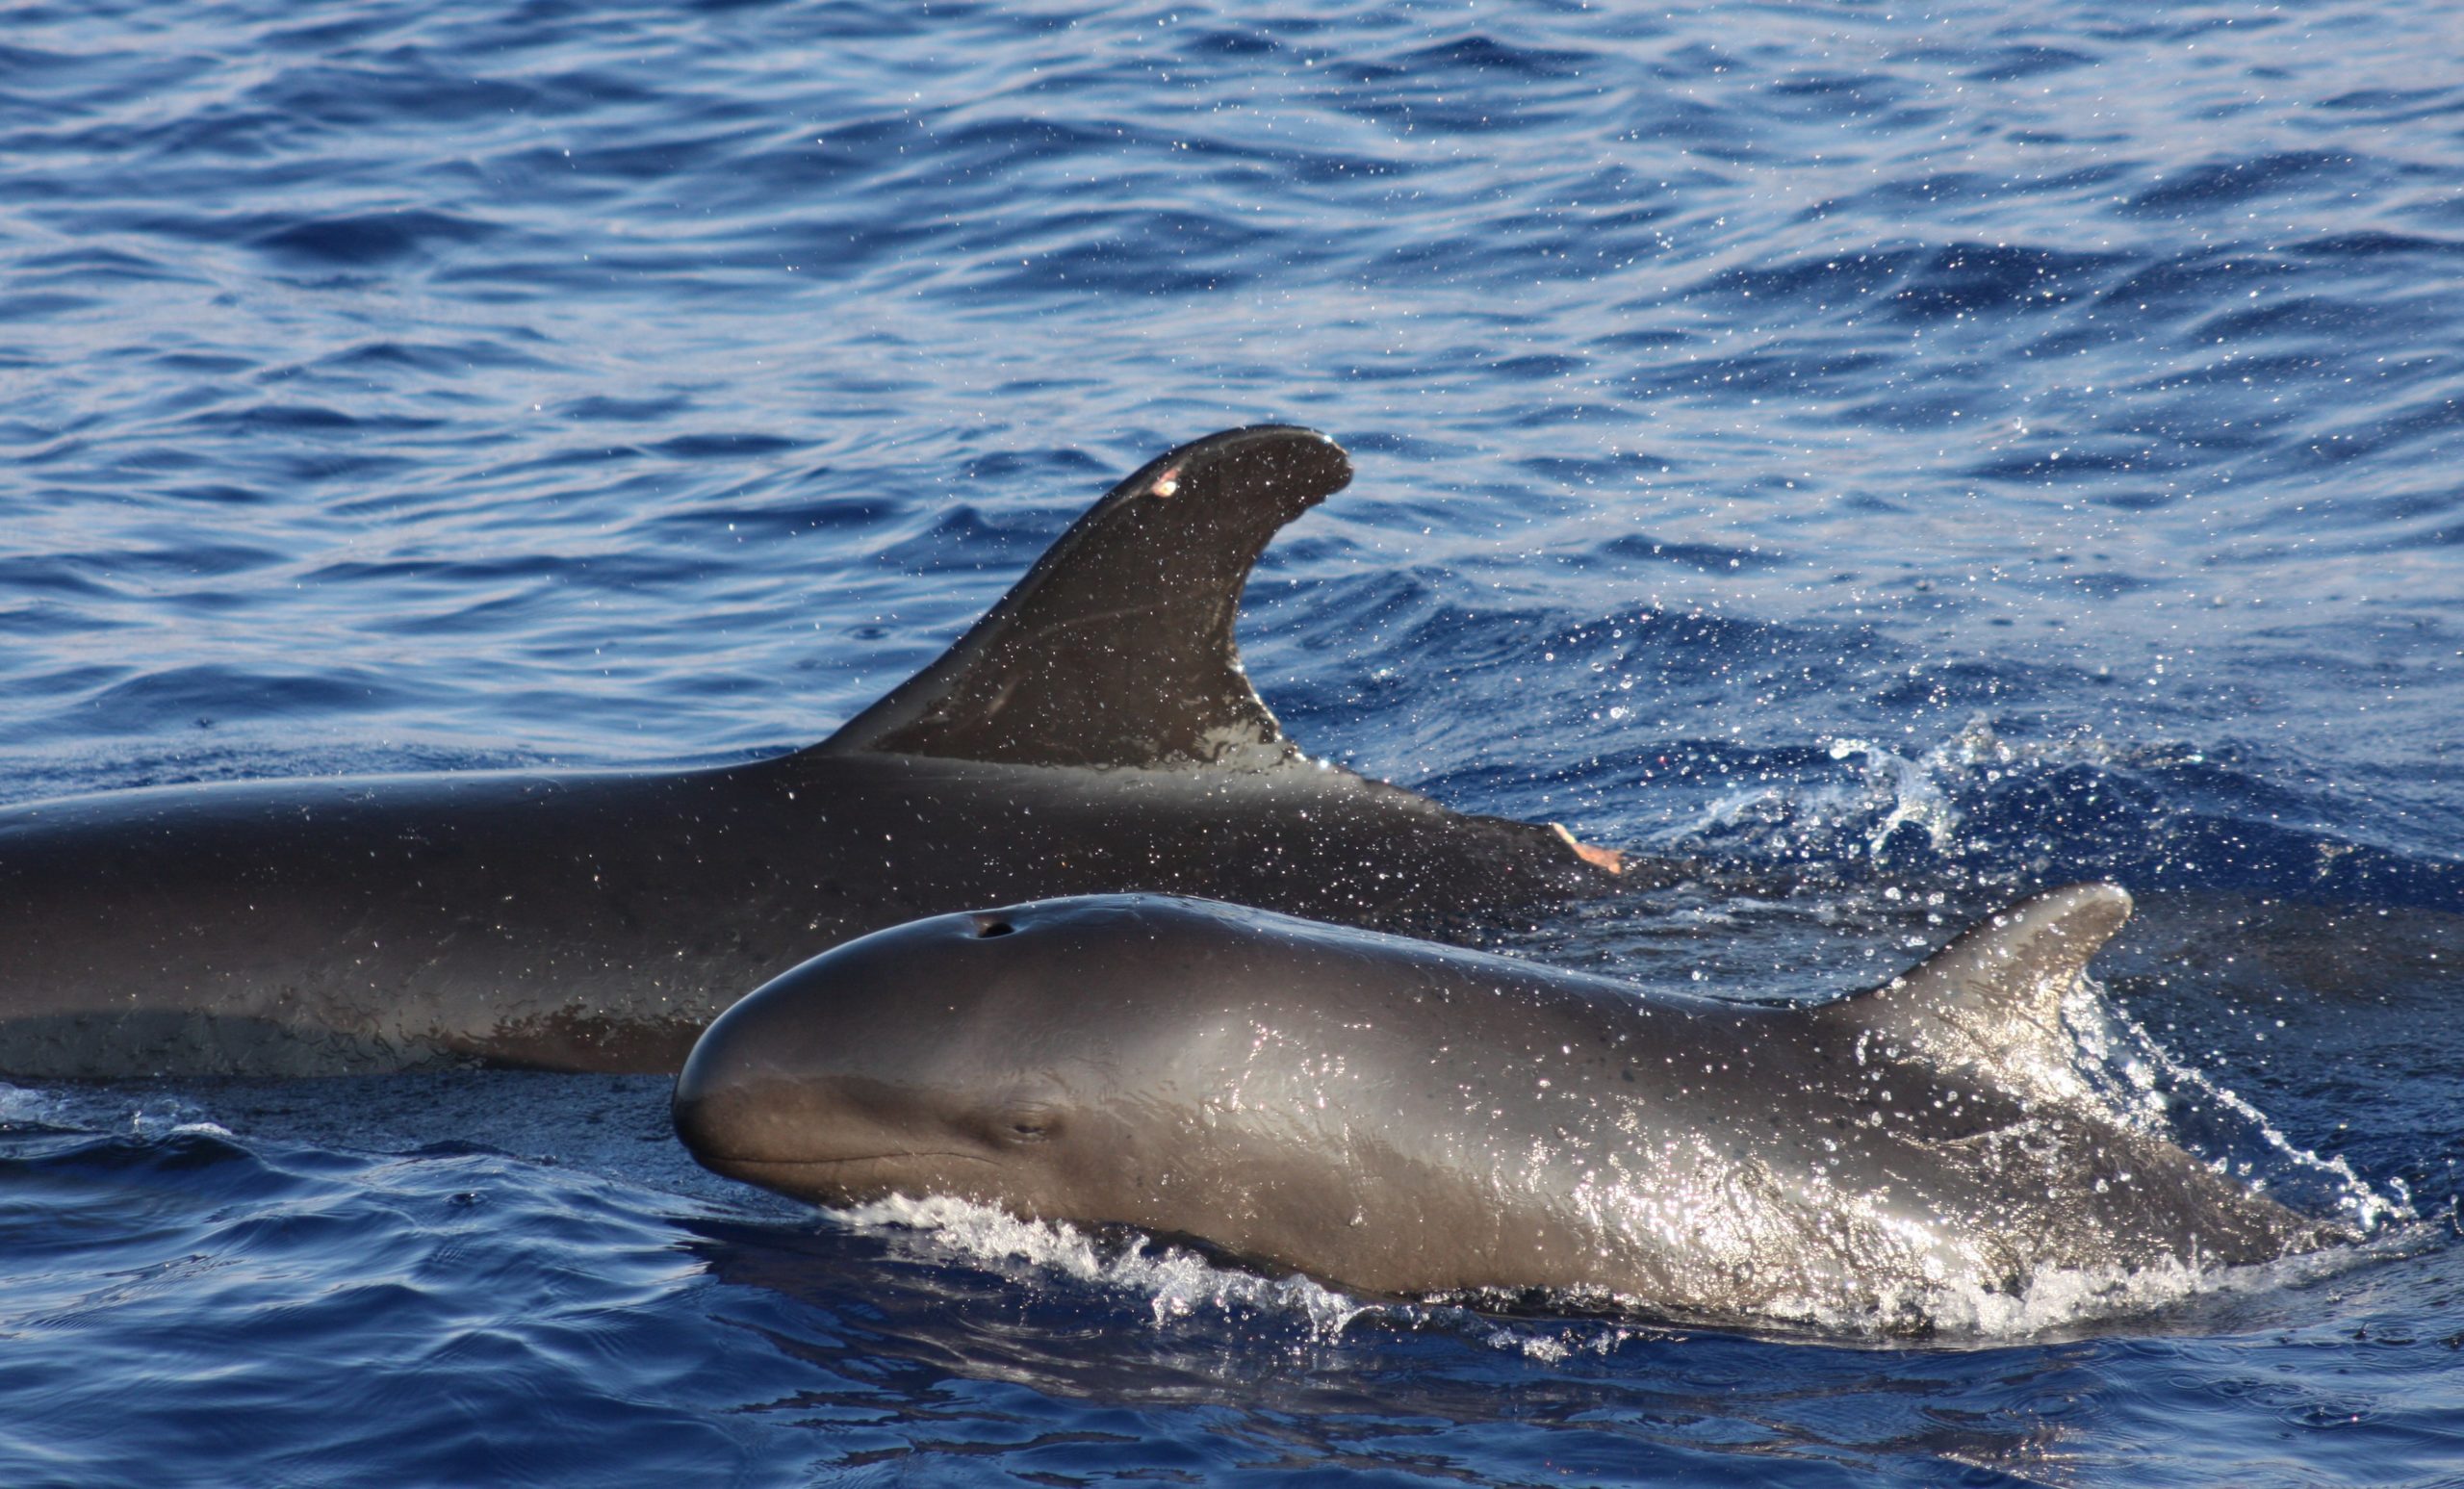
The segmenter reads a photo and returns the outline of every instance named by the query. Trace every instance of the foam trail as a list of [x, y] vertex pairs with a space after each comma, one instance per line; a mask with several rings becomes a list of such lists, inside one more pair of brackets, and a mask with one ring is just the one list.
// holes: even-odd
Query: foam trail
[[1139, 1237], [1121, 1245], [1105, 1244], [1069, 1223], [1024, 1220], [998, 1209], [957, 1198], [894, 1196], [837, 1213], [844, 1221], [863, 1231], [904, 1230], [927, 1234], [936, 1245], [980, 1263], [1024, 1262], [1095, 1287], [1145, 1297], [1158, 1325], [1208, 1312], [1228, 1316], [1257, 1313], [1293, 1317], [1304, 1322], [1313, 1338], [1331, 1342], [1351, 1322], [1377, 1307], [1296, 1275], [1274, 1278], [1216, 1266], [1193, 1251]]
[[[1542, 1300], [1576, 1314], [1630, 1313], [1631, 1322], [1589, 1317], [1500, 1318], [1499, 1309], [1527, 1310], [1533, 1299], [1472, 1296], [1417, 1302], [1371, 1302], [1297, 1275], [1275, 1277], [1244, 1271], [1143, 1236], [1111, 1243], [1065, 1222], [1030, 1221], [970, 1200], [897, 1196], [827, 1215], [860, 1231], [910, 1235], [933, 1252], [1001, 1271], [1015, 1263], [1141, 1303], [1159, 1328], [1201, 1318], [1285, 1320], [1314, 1344], [1333, 1344], [1356, 1324], [1450, 1333], [1476, 1344], [1545, 1363], [1613, 1352], [1627, 1344], [1682, 1337], [1653, 1321], [1639, 1301], [1594, 1289], [1569, 1289]], [[1963, 1284], [1928, 1285], [1885, 1299], [1879, 1309], [1849, 1309], [1810, 1297], [1782, 1304], [1768, 1318], [1666, 1322], [1677, 1329], [1698, 1321], [1728, 1329], [1766, 1330], [1877, 1342], [1922, 1337], [1933, 1344], [2001, 1344], [2154, 1314], [2204, 1295], [2256, 1295], [2347, 1270], [2368, 1254], [2368, 1248], [2340, 1248], [2254, 1267], [2218, 1268], [2186, 1262], [2137, 1271], [2041, 1269], [2014, 1294]]]

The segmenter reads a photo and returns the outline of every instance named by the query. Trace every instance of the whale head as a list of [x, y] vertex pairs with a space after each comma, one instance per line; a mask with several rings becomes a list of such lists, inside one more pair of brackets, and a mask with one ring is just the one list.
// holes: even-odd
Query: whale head
[[1159, 1001], [1142, 994], [1162, 985], [1202, 980], [1204, 925], [1146, 913], [1147, 898], [1121, 895], [928, 917], [850, 941], [778, 977], [734, 1005], [706, 1030], [680, 1072], [672, 1103], [677, 1131], [698, 1161], [715, 1171], [793, 1196], [839, 1206], [898, 1194], [946, 1194], [997, 1204], [1031, 1217], [1083, 1216], [1119, 1206], [1111, 1196], [1136, 1182], [1154, 1114], [1169, 1097], [1178, 1024], [1141, 1015]]
[[1409, 1028], [1378, 1004], [1402, 992], [1374, 955], [1389, 939], [1211, 902], [1163, 895], [1103, 895], [1053, 900], [914, 921], [843, 944], [772, 980], [727, 1012], [706, 1031], [680, 1071], [673, 1103], [676, 1129], [698, 1162], [721, 1174], [824, 1206], [857, 1205], [894, 1195], [958, 1197], [1035, 1219], [1131, 1226], [1266, 1265], [1309, 1270], [1377, 1289], [1387, 1276], [1379, 1253], [1398, 1231], [1451, 1236], [1484, 1223], [1479, 1197], [1395, 1156], [1389, 1124], [1362, 1117], [1380, 1108], [1393, 1071], [1375, 1051], [1376, 1028]]

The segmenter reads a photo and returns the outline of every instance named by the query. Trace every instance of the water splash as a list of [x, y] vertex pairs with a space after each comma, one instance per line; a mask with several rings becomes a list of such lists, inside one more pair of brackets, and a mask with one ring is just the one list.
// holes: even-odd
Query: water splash
[[1016, 1261], [1109, 1291], [1144, 1297], [1156, 1324], [1168, 1324], [1204, 1313], [1230, 1318], [1264, 1314], [1297, 1319], [1315, 1342], [1332, 1342], [1353, 1322], [1377, 1307], [1296, 1275], [1273, 1277], [1219, 1267], [1194, 1251], [1136, 1234], [1117, 1241], [1100, 1238], [1069, 1223], [1022, 1219], [998, 1209], [957, 1198], [894, 1196], [839, 1213], [842, 1220], [862, 1231], [908, 1231], [927, 1237], [938, 1247], [982, 1264], [996, 1266]]
[[2094, 1094], [2128, 1125], [2184, 1147], [2221, 1172], [2297, 1209], [2331, 1215], [2366, 1237], [2421, 1218], [2401, 1178], [2390, 1175], [2382, 1191], [2362, 1178], [2343, 1156], [2325, 1157], [2297, 1144], [2250, 1102], [2169, 1052], [2143, 1026], [2116, 1008], [2096, 981], [2083, 976], [2064, 1002], [2064, 1018], [2078, 1046], [2077, 1067]]
[[834, 1219], [862, 1232], [913, 1239], [937, 1260], [955, 1257], [1005, 1273], [1029, 1286], [1040, 1272], [1130, 1300], [1162, 1328], [1212, 1320], [1288, 1324], [1305, 1345], [1332, 1345], [1356, 1328], [1443, 1333], [1545, 1364], [1612, 1354], [1629, 1344], [1670, 1340], [1696, 1326], [1880, 1344], [1920, 1339], [1938, 1344], [2001, 1344], [2142, 1320], [2203, 1296], [2262, 1295], [2350, 1270], [2375, 1251], [2374, 1246], [2341, 1247], [2239, 1268], [2180, 1259], [2146, 1268], [2038, 1269], [2015, 1292], [1957, 1279], [1902, 1281], [1861, 1302], [1810, 1295], [1776, 1298], [1765, 1313], [1751, 1318], [1674, 1319], [1650, 1307], [1650, 1300], [1589, 1286], [1513, 1295], [1473, 1292], [1412, 1301], [1369, 1301], [1298, 1275], [1251, 1273], [1143, 1235], [1100, 1237], [1069, 1223], [1026, 1220], [990, 1207], [951, 1197], [892, 1198], [835, 1213]]
[[1938, 746], [1913, 761], [1870, 741], [1844, 737], [1832, 740], [1827, 750], [1832, 760], [1861, 760], [1861, 779], [1855, 791], [1838, 793], [1848, 798], [1845, 815], [1853, 819], [1879, 816], [1865, 838], [1865, 855], [1876, 862], [1885, 860], [1891, 836], [1903, 826], [1918, 827], [1936, 854], [1953, 852], [1962, 819], [1939, 775], [1946, 752], [1963, 743], [1959, 737]]
[[2028, 744], [2005, 739], [1979, 714], [1955, 733], [1910, 757], [1876, 738], [1836, 734], [1822, 743], [1823, 757], [1851, 767], [1848, 772], [1765, 772], [1766, 780], [1753, 788], [1728, 793], [1709, 802], [1680, 840], [1696, 843], [1726, 842], [1738, 837], [1778, 848], [1782, 857], [1835, 857], [1882, 864], [1918, 852], [1941, 860], [1969, 854], [1969, 807], [2007, 777], [2051, 764], [2110, 763], [2113, 752], [2092, 736]]

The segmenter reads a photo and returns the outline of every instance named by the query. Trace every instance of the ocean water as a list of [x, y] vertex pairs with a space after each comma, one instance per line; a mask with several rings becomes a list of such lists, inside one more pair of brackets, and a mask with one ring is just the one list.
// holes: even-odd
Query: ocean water
[[1114, 1236], [1041, 1231], [942, 1206], [824, 1217], [701, 1174], [671, 1139], [660, 1080], [462, 1073], [321, 1082], [0, 1088], [0, 1480], [13, 1484], [1467, 1482], [1475, 1483], [2464, 1484], [2464, 25], [2447, 4], [1006, 6], [961, 4], [32, 3], [0, 33], [0, 799], [233, 777], [503, 765], [726, 762], [808, 743], [933, 655], [1113, 479], [1180, 439], [1263, 419], [1314, 424], [1353, 450], [1359, 479], [1269, 550], [1244, 615], [1250, 674], [1303, 745], [1473, 809], [1563, 819], [1587, 838], [1700, 859], [1704, 880], [1497, 930], [1519, 954], [1796, 999], [1871, 983], [2025, 887], [2109, 875], [2142, 903], [2079, 1019], [2083, 1062], [2214, 1158], [2372, 1233], [2319, 1264], [2117, 1286], [2056, 1277], [1916, 1338], [1680, 1330], [1583, 1310], [1376, 1304]]

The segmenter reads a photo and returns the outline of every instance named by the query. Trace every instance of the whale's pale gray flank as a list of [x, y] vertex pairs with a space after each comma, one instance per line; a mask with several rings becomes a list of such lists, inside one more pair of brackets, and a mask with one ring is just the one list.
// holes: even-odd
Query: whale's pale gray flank
[[1214, 435], [1168, 452], [1114, 488], [950, 651], [818, 746], [744, 767], [649, 773], [486, 773], [264, 782], [131, 791], [0, 809], [0, 1075], [61, 1076], [381, 1069], [458, 1057], [573, 1069], [673, 1069], [708, 1018], [760, 981], [850, 936], [965, 906], [1054, 893], [1130, 890], [1203, 893], [1361, 924], [1426, 927], [1595, 889], [1615, 880], [1616, 856], [1579, 848], [1559, 829], [1474, 815], [1300, 757], [1242, 672], [1233, 629], [1247, 573], [1272, 533], [1349, 480], [1341, 448], [1305, 428], [1260, 426]]
[[1134, 1225], [1375, 1294], [1589, 1288], [1681, 1319], [1893, 1317], [1951, 1289], [2012, 1293], [2047, 1268], [2091, 1270], [2263, 1261], [2333, 1239], [2333, 1230], [2243, 1188], [2101, 1104], [2077, 1074], [2061, 1007], [2090, 957], [2128, 916], [2129, 897], [2112, 885], [2080, 885], [2040, 895], [1973, 929], [1889, 986], [1810, 1009], [1738, 1004], [1233, 907], [1155, 896], [1090, 896], [930, 919], [851, 941], [759, 989], [718, 1019], [684, 1065], [674, 1102], [678, 1131], [706, 1167], [826, 1204], [945, 1194], [1045, 1219]]

